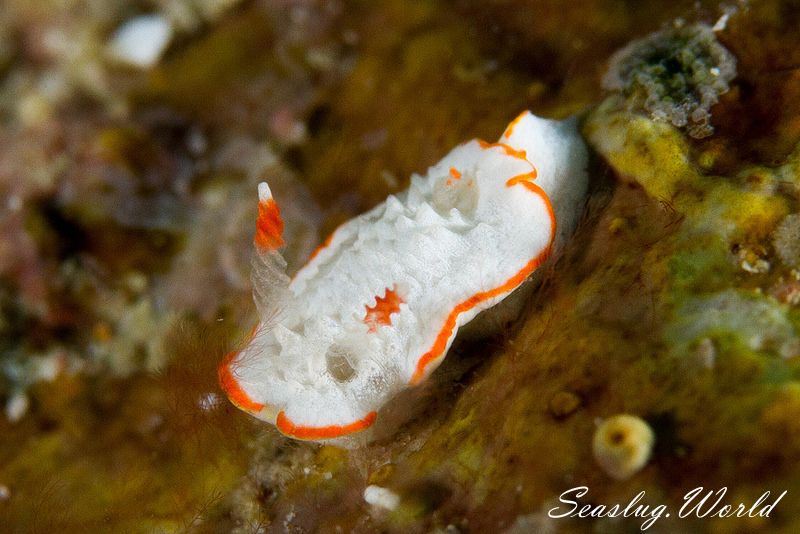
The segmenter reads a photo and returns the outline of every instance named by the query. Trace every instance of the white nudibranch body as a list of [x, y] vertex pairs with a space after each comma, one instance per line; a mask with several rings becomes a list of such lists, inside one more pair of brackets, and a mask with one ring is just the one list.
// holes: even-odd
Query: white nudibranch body
[[387, 197], [386, 201], [338, 228], [291, 279], [285, 274], [285, 263], [278, 250], [283, 244], [281, 215], [266, 183], [259, 186], [259, 207], [253, 267], [254, 296], [261, 320], [248, 345], [226, 357], [219, 369], [220, 383], [234, 405], [274, 425], [285, 434], [299, 439], [326, 440], [361, 431], [373, 424], [380, 408], [399, 392], [424, 380], [443, 360], [460, 327], [510, 294], [573, 232], [581, 213], [587, 184], [587, 154], [574, 118], [562, 122], [541, 119], [525, 111], [508, 126], [497, 144], [474, 140], [457, 146], [423, 176], [413, 175], [408, 191]]

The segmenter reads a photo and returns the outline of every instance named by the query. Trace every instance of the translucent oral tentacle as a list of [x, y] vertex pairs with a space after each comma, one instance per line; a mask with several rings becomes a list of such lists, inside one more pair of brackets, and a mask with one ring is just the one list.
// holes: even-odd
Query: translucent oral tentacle
[[287, 263], [279, 251], [284, 245], [283, 235], [283, 224], [279, 208], [272, 195], [270, 188], [266, 182], [261, 182], [258, 186], [259, 205], [254, 240], [255, 253], [252, 262], [251, 280], [253, 287], [253, 293], [262, 327], [273, 323], [277, 315], [288, 303], [290, 295], [289, 287], [290, 279], [286, 272]]

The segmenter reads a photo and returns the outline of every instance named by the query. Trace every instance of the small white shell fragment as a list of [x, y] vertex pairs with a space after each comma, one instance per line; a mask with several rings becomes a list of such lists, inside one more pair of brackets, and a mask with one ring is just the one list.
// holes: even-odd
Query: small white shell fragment
[[370, 485], [365, 488], [363, 495], [364, 500], [369, 504], [376, 507], [391, 511], [396, 509], [400, 502], [399, 496], [390, 490], [386, 488], [375, 485]]
[[596, 429], [593, 440], [593, 451], [594, 457], [600, 467], [611, 477], [620, 480], [628, 479], [643, 468], [649, 460], [655, 440], [655, 436], [651, 428], [645, 421], [638, 417], [626, 414], [620, 414], [604, 420]]
[[214, 393], [207, 393], [201, 397], [198, 401], [198, 405], [201, 410], [206, 411], [210, 411], [216, 407], [219, 403], [219, 397]]
[[22, 392], [16, 392], [7, 400], [5, 407], [5, 413], [7, 420], [13, 423], [17, 422], [24, 416], [28, 409], [29, 405], [29, 401], [27, 395]]
[[339, 227], [290, 280], [281, 254], [283, 221], [267, 184], [260, 184], [252, 279], [260, 321], [246, 347], [228, 355], [219, 367], [220, 384], [234, 405], [275, 426], [284, 434], [298, 439], [329, 440], [362, 431], [373, 424], [381, 408], [400, 392], [423, 381], [442, 362], [460, 327], [513, 292], [573, 233], [582, 211], [587, 184], [587, 150], [577, 131], [577, 120], [551, 121], [523, 112], [510, 124], [496, 144], [473, 139], [456, 147], [423, 176], [413, 175], [408, 189]]
[[118, 61], [137, 68], [146, 69], [155, 65], [171, 41], [173, 34], [173, 29], [170, 21], [160, 14], [150, 14], [136, 17], [127, 21], [114, 32], [109, 41], [107, 47], [109, 56]]

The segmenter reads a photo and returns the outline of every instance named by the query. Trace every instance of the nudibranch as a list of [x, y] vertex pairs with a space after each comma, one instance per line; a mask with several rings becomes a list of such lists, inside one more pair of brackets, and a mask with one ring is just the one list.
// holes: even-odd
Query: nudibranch
[[545, 120], [526, 111], [513, 120], [496, 143], [474, 140], [458, 145], [423, 176], [413, 175], [408, 189], [339, 227], [290, 280], [280, 249], [283, 245], [283, 221], [267, 183], [260, 183], [252, 278], [260, 321], [244, 349], [229, 354], [219, 367], [219, 381], [233, 404], [254, 416], [275, 425], [284, 434], [298, 439], [327, 440], [358, 432], [373, 425], [382, 406], [404, 389], [419, 384], [442, 362], [460, 327], [502, 300], [524, 282], [574, 230], [580, 216], [587, 185], [587, 153], [574, 118], [564, 121]]

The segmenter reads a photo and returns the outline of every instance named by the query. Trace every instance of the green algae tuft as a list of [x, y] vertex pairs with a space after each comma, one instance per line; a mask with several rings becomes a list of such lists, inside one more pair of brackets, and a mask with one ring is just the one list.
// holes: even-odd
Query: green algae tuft
[[701, 24], [684, 25], [680, 24], [672, 28], [656, 32], [631, 43], [613, 55], [603, 84], [606, 88], [622, 92], [626, 97], [631, 108], [643, 108], [653, 119], [668, 122], [679, 128], [686, 128], [689, 135], [695, 138], [708, 137], [712, 132], [710, 107], [719, 101], [719, 96], [729, 90], [729, 83], [736, 75], [736, 58], [716, 38], [714, 31], [708, 26]]

